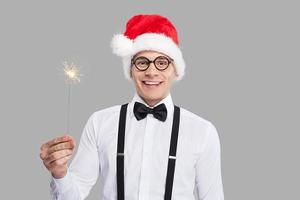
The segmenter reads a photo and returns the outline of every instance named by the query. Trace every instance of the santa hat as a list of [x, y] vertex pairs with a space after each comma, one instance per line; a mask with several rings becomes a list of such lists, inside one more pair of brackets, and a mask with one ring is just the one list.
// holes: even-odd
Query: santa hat
[[135, 15], [127, 22], [126, 27], [124, 34], [118, 34], [114, 35], [111, 44], [112, 50], [113, 48], [113, 53], [121, 57], [122, 57], [124, 73], [126, 78], [130, 80], [130, 74], [131, 60], [134, 55], [141, 51], [146, 50], [150, 50], [157, 51], [161, 53], [165, 54], [174, 60], [174, 65], [178, 76], [176, 80], [179, 80], [183, 77], [185, 69], [185, 63], [180, 49], [178, 45], [178, 37], [176, 29], [172, 23], [165, 17], [158, 15]]

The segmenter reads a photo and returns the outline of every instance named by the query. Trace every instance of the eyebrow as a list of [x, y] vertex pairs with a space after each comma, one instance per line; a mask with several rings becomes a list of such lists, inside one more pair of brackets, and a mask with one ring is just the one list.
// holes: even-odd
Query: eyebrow
[[[134, 55], [132, 59], [131, 58], [132, 61], [136, 59], [134, 58], [140, 57], [144, 57], [150, 60], [148, 57], [139, 55], [138, 57], [138, 55]], [[173, 59], [166, 55], [160, 55], [155, 58], [162, 56], [163, 57], [169, 58], [168, 59], [171, 61], [173, 61]]]

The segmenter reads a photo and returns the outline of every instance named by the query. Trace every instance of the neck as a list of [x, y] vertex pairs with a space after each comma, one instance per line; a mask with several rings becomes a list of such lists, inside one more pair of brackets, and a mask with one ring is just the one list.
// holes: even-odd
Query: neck
[[161, 101], [163, 99], [155, 100], [149, 100], [143, 99], [148, 106], [150, 107], [154, 107], [157, 103]]
[[159, 99], [146, 99], [141, 96], [140, 96], [143, 100], [149, 107], [153, 107], [158, 103], [165, 98], [166, 98], [166, 96]]

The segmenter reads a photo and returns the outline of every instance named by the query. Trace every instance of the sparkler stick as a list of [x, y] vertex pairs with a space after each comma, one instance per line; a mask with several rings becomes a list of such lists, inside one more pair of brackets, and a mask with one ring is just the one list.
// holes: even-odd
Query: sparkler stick
[[67, 99], [67, 128], [66, 133], [69, 133], [70, 129], [70, 121], [71, 103], [71, 85], [74, 84], [78, 83], [80, 82], [80, 78], [82, 75], [80, 72], [79, 68], [73, 63], [69, 64], [65, 61], [66, 62], [63, 62], [64, 69], [63, 67], [64, 74], [66, 78], [66, 82], [68, 86], [67, 89], [68, 90], [67, 93], [68, 98]]

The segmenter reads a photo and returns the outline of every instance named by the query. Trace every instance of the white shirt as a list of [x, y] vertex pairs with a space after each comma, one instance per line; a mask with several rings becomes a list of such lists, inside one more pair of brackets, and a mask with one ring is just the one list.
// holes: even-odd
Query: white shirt
[[[126, 121], [125, 143], [124, 152], [124, 176], [125, 200], [163, 200], [164, 196], [171, 134], [173, 118], [174, 105], [170, 94], [158, 104], [165, 103], [168, 114], [165, 122], [159, 121], [150, 114], [145, 118], [139, 121], [135, 117], [133, 111], [134, 102], [140, 102], [146, 104], [136, 93], [132, 100], [128, 105]], [[116, 165], [116, 161], [119, 115], [121, 104], [95, 112], [91, 115], [86, 124], [81, 137], [77, 153], [72, 161], [65, 177], [58, 179], [52, 177], [51, 184], [51, 193], [52, 199], [67, 200], [80, 200], [86, 198], [99, 175], [103, 183], [103, 196], [102, 200], [117, 200]], [[194, 200], [194, 188], [196, 187], [200, 200], [224, 200], [221, 174], [220, 151], [220, 146], [219, 137], [215, 127], [208, 121], [182, 108], [181, 109], [180, 121], [177, 150], [177, 157], [176, 161], [172, 195], [172, 200]]]

